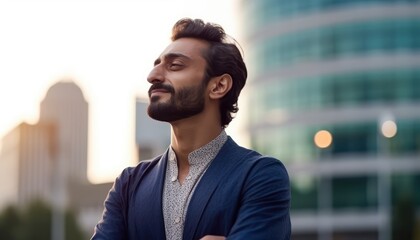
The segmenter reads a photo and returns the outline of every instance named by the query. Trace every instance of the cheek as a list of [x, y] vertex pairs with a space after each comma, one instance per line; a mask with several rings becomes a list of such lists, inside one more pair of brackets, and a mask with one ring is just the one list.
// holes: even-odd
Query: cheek
[[205, 75], [203, 71], [196, 68], [192, 68], [187, 70], [176, 72], [172, 72], [168, 77], [173, 84], [178, 84], [178, 82], [181, 87], [184, 86], [184, 87], [191, 86], [196, 86], [203, 81]]

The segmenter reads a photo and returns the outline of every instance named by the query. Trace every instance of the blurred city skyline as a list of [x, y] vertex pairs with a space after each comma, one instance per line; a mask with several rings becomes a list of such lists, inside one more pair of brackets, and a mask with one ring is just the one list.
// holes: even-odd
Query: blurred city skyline
[[112, 181], [123, 168], [135, 163], [135, 101], [137, 97], [145, 97], [149, 87], [146, 78], [154, 60], [169, 42], [172, 25], [181, 17], [201, 18], [205, 21], [218, 23], [224, 27], [227, 33], [235, 37], [239, 35], [234, 7], [237, 1], [193, 1], [189, 0], [167, 1], [117, 1], [111, 0], [103, 2], [89, 1], [0, 1], [0, 29], [4, 35], [0, 41], [0, 63], [2, 67], [0, 74], [0, 139], [21, 122], [35, 124], [38, 120], [40, 103], [49, 88], [59, 81], [72, 81], [80, 87], [89, 105], [89, 160], [88, 175], [90, 180], [94, 182]]

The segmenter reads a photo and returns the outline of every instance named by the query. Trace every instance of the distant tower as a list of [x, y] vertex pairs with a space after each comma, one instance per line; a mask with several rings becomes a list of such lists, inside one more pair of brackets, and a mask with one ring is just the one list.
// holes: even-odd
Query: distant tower
[[88, 138], [88, 104], [85, 99], [81, 90], [74, 82], [58, 82], [50, 88], [41, 104], [39, 124], [54, 124], [57, 130], [56, 142], [55, 149], [57, 161], [63, 165], [65, 177], [77, 181], [87, 182], [87, 160]]

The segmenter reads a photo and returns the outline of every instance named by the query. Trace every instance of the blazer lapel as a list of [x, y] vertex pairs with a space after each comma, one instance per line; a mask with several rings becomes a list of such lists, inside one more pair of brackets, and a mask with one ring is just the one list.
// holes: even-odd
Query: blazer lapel
[[[134, 208], [136, 230], [137, 236], [143, 236], [147, 239], [166, 239], [162, 206], [162, 196], [167, 160], [167, 155], [168, 151], [166, 151], [155, 166], [145, 170], [139, 181], [142, 184], [137, 184], [137, 186]], [[149, 237], [153, 236], [153, 238]]]
[[227, 141], [209, 167], [198, 184], [191, 199], [188, 207], [184, 229], [183, 238], [185, 240], [193, 239], [204, 210], [209, 200], [216, 188], [219, 184], [224, 175], [229, 173], [246, 154], [246, 151], [240, 151], [241, 148], [229, 137]]

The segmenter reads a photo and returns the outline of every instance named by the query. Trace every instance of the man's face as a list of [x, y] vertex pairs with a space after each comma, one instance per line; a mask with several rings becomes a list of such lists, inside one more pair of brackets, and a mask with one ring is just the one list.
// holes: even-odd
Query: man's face
[[205, 76], [206, 61], [203, 57], [203, 52], [208, 48], [208, 44], [203, 41], [191, 38], [181, 38], [171, 43], [154, 63], [154, 67], [150, 73], [147, 80], [152, 84], [149, 90], [149, 95], [150, 103], [148, 109], [149, 116], [160, 121], [172, 122], [193, 116], [202, 112], [205, 106], [206, 83]]

